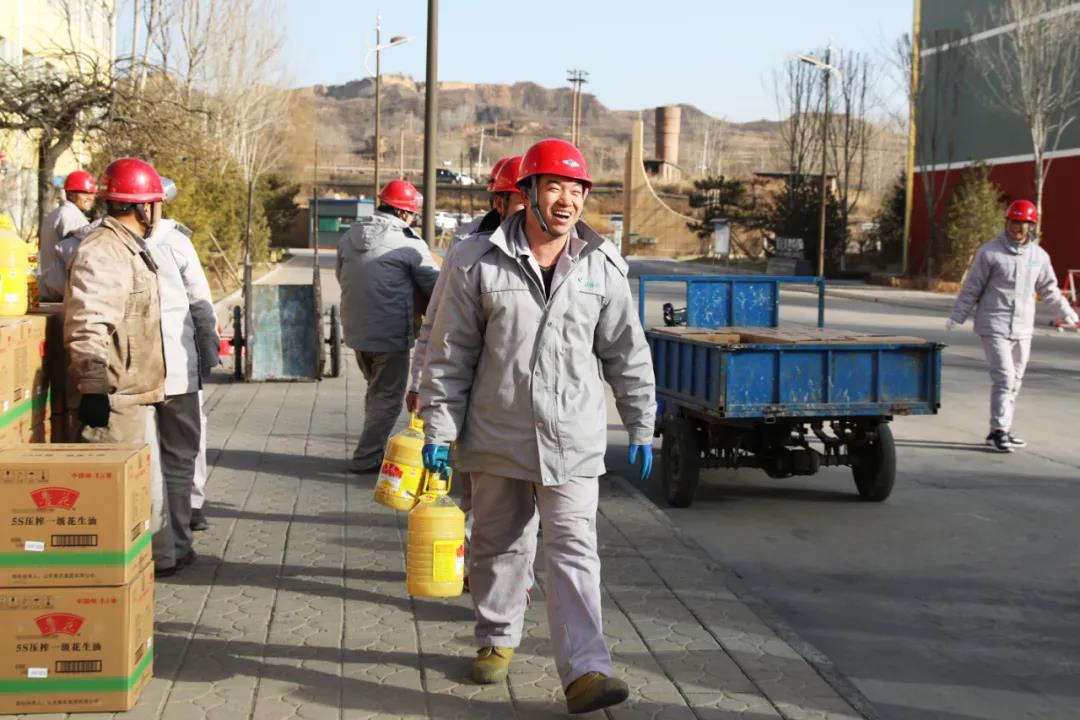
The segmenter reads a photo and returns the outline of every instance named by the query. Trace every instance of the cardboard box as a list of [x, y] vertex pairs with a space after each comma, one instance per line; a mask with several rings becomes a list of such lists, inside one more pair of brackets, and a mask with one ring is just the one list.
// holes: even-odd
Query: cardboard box
[[123, 712], [132, 708], [151, 679], [153, 660], [154, 579], [152, 566], [145, 567], [129, 585], [114, 587], [36, 588], [0, 589], [0, 714], [91, 712]]
[[0, 450], [0, 587], [32, 587], [122, 585], [131, 582], [151, 561], [151, 536], [150, 453], [147, 445], [72, 444], [68, 445], [28, 445]]
[[51, 406], [51, 415], [61, 414], [68, 409], [66, 400], [67, 384], [68, 356], [64, 345], [63, 326], [63, 305], [59, 303], [45, 303], [32, 310], [28, 316], [34, 322], [43, 323], [44, 328], [36, 327], [33, 332], [36, 336], [44, 341], [43, 360], [44, 381], [43, 386], [49, 397]]
[[15, 370], [15, 359], [16, 349], [23, 335], [23, 328], [18, 318], [0, 318], [0, 427], [4, 426], [4, 418], [15, 406], [21, 399], [21, 393], [16, 393], [19, 386]]

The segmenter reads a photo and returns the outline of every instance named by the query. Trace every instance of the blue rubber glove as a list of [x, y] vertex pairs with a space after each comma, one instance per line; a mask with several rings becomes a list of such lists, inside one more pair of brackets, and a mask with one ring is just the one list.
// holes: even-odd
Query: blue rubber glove
[[444, 445], [432, 443], [428, 443], [423, 446], [422, 451], [422, 456], [424, 465], [427, 470], [440, 474], [444, 473], [449, 463], [449, 455], [450, 449], [448, 445]]
[[632, 445], [629, 447], [628, 460], [631, 465], [636, 463], [639, 450], [641, 454], [641, 464], [640, 479], [643, 481], [647, 479], [651, 473], [653, 462], [653, 449], [651, 444], [643, 444], [639, 445]]

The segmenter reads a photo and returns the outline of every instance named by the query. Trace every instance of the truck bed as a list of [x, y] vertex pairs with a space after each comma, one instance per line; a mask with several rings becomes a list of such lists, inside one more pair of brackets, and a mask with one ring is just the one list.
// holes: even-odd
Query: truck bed
[[645, 332], [651, 347], [659, 397], [719, 418], [772, 419], [781, 417], [830, 418], [853, 416], [887, 416], [936, 413], [940, 405], [941, 346], [916, 337], [865, 334], [785, 324], [774, 327], [656, 327]]

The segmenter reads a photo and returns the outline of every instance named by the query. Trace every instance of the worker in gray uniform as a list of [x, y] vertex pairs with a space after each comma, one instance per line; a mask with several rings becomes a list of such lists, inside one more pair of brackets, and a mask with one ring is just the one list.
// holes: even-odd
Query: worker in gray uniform
[[[479, 231], [480, 225], [490, 216], [490, 212], [478, 217], [460, 226], [454, 233], [451, 240], [451, 248], [467, 237]], [[509, 159], [508, 157], [502, 157], [492, 167], [487, 186], [487, 190], [489, 194], [489, 206], [492, 212], [495, 208], [497, 193], [494, 189], [499, 171]], [[517, 156], [519, 160], [521, 156]]]
[[220, 362], [218, 354], [220, 340], [209, 285], [187, 227], [172, 220], [161, 219], [147, 239], [147, 246], [158, 268], [162, 334], [166, 368], [164, 401], [155, 406], [155, 419], [164, 485], [153, 492], [156, 530], [153, 539], [153, 554], [157, 576], [167, 576], [193, 563], [197, 557], [192, 545], [192, 494], [203, 434], [201, 391], [203, 382]]
[[981, 338], [991, 377], [990, 430], [985, 443], [998, 452], [1009, 453], [1026, 445], [1026, 441], [1012, 433], [1015, 406], [1029, 358], [1035, 319], [1035, 299], [1036, 295], [1067, 324], [1076, 325], [1078, 317], [1058, 288], [1056, 278], [1048, 253], [1032, 239], [1038, 214], [1036, 206], [1028, 200], [1017, 200], [1007, 208], [1004, 231], [978, 250], [946, 325], [949, 331], [962, 324], [974, 312], [974, 330]]
[[418, 212], [419, 194], [414, 185], [396, 178], [385, 185], [379, 196], [379, 204], [370, 222], [354, 224], [340, 239], [336, 259], [336, 275], [341, 287], [341, 308], [345, 344], [355, 351], [359, 367], [367, 382], [364, 426], [348, 470], [357, 473], [374, 472], [381, 466], [385, 445], [402, 408], [409, 377], [409, 352], [414, 340], [414, 289], [425, 306], [434, 288], [439, 272], [426, 243], [412, 230], [411, 225]]
[[[524, 207], [524, 197], [517, 185], [521, 155], [501, 159], [497, 164], [497, 174], [489, 187], [492, 194], [492, 210], [482, 217], [475, 234], [489, 236], [509, 217]], [[445, 276], [441, 273], [430, 298], [425, 316], [414, 347], [409, 391], [406, 396], [406, 408], [411, 412], [417, 412], [419, 405], [419, 392], [427, 345], [445, 283]], [[456, 477], [456, 483], [460, 496], [459, 506], [466, 515], [466, 564], [465, 589], [469, 591], [468, 562], [472, 556], [469, 552], [472, 524], [471, 502], [472, 488], [469, 473], [461, 472]], [[450, 264], [459, 245], [452, 245], [443, 262]], [[534, 584], [531, 572], [527, 579], [526, 594]]]
[[84, 170], [76, 170], [66, 176], [63, 187], [65, 199], [44, 217], [39, 233], [38, 274], [39, 295], [42, 302], [59, 302], [63, 300], [70, 262], [58, 255], [57, 246], [65, 237], [86, 227], [91, 223], [87, 215], [92, 209], [98, 187], [93, 175]]
[[471, 672], [476, 683], [501, 683], [521, 638], [526, 599], [521, 590], [535, 556], [538, 522], [542, 522], [548, 619], [557, 667], [571, 713], [589, 712], [624, 701], [629, 692], [625, 682], [611, 676], [611, 658], [603, 635], [596, 513], [608, 435], [604, 379], [611, 385], [620, 416], [630, 435], [630, 462], [642, 457], [642, 477], [651, 471], [656, 392], [650, 354], [630, 293], [626, 264], [615, 248], [579, 219], [592, 182], [583, 156], [574, 145], [552, 138], [533, 145], [522, 158], [518, 185], [526, 197], [526, 209], [511, 216], [492, 235], [466, 238], [442, 272], [447, 275], [427, 348], [420, 392], [420, 412], [425, 422], [424, 465], [439, 472], [449, 461], [450, 443], [456, 442], [454, 469], [471, 474], [473, 523], [470, 572], [478, 653]]

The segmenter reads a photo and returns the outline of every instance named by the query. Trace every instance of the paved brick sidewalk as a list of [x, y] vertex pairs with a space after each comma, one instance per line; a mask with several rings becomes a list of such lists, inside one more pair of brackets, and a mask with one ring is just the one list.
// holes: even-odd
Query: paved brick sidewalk
[[[565, 705], [550, 653], [541, 575], [527, 619], [526, 636], [506, 684], [479, 688], [468, 680], [473, 615], [468, 596], [448, 601], [409, 598], [405, 593], [403, 560], [405, 516], [372, 503], [373, 476], [351, 477], [342, 471], [362, 421], [364, 382], [352, 365], [343, 378], [316, 383], [212, 385], [209, 390], [211, 531], [197, 535], [200, 560], [194, 567], [158, 585], [155, 678], [135, 710], [123, 717], [135, 720], [382, 718], [482, 719], [565, 717]], [[833, 719], [862, 718], [802, 658], [726, 588], [722, 576], [621, 479], [603, 479], [599, 530], [602, 542], [605, 624], [619, 675], [631, 683], [631, 700], [606, 715], [617, 720], [750, 718]]]

